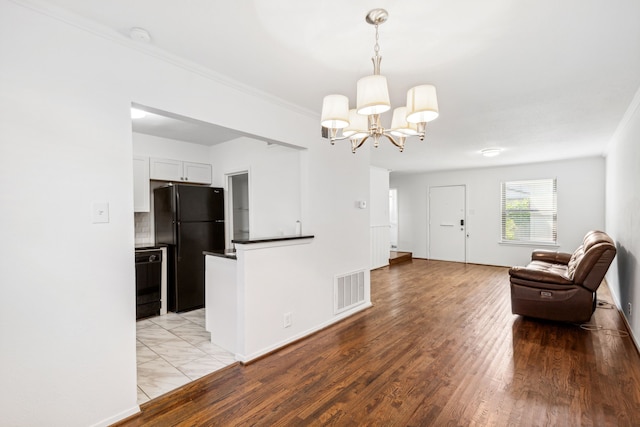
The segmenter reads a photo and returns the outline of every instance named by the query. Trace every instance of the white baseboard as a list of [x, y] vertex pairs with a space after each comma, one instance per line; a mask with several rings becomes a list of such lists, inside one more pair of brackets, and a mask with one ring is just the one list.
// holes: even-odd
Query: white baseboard
[[626, 327], [630, 337], [636, 348], [639, 354], [640, 352], [640, 343], [635, 336], [626, 316], [625, 317], [624, 311], [621, 307], [621, 304], [617, 297], [616, 293], [612, 292], [607, 280], [605, 278], [605, 282], [608, 288], [613, 300], [613, 304], [616, 308]]
[[235, 356], [236, 360], [242, 363], [247, 363], [260, 357], [286, 346], [292, 343], [315, 333], [331, 325], [339, 322], [357, 313], [373, 306], [373, 304], [369, 301], [368, 301], [347, 312], [343, 313], [333, 318], [314, 327], [286, 339], [273, 345], [247, 355], [236, 353]]
[[118, 414], [103, 420], [99, 422], [92, 425], [91, 427], [106, 427], [111, 425], [126, 418], [136, 414], [140, 412], [139, 404], [133, 407]]

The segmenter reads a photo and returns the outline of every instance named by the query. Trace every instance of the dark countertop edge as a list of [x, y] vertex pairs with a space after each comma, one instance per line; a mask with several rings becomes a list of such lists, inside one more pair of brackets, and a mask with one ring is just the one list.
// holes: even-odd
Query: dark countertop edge
[[230, 259], [236, 260], [237, 258], [235, 254], [236, 253], [230, 253], [223, 251], [203, 251], [203, 255], [208, 255], [213, 256]]
[[273, 242], [284, 241], [289, 240], [310, 239], [316, 237], [313, 235], [301, 235], [299, 236], [282, 236], [266, 238], [261, 238], [241, 240], [232, 240], [231, 242], [235, 244], [251, 244]]
[[140, 245], [135, 245], [134, 248], [136, 250], [155, 250], [163, 248], [169, 246], [166, 244], [144, 244]]

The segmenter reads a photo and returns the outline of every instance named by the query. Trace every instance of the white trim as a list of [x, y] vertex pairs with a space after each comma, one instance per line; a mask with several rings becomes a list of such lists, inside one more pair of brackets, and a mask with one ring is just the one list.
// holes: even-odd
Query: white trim
[[234, 244], [231, 242], [234, 238], [233, 207], [233, 190], [230, 182], [233, 176], [247, 174], [248, 186], [249, 212], [249, 238], [250, 236], [251, 230], [254, 226], [253, 222], [254, 222], [251, 209], [252, 201], [252, 187], [251, 180], [252, 176], [251, 169], [248, 165], [246, 168], [241, 168], [224, 173], [224, 189], [226, 193], [225, 202], [225, 248], [234, 248]]
[[133, 407], [116, 415], [115, 415], [100, 421], [90, 426], [92, 427], [106, 427], [133, 415], [140, 413], [140, 407], [137, 405]]
[[345, 312], [340, 315], [320, 324], [315, 327], [302, 332], [268, 347], [266, 347], [251, 354], [245, 355], [238, 353], [235, 354], [235, 359], [243, 363], [247, 363], [260, 357], [286, 346], [296, 341], [309, 336], [327, 327], [337, 323], [357, 313], [373, 306], [373, 305], [370, 301], [363, 305], [359, 305], [349, 312]]
[[630, 324], [621, 307], [620, 301], [618, 298], [616, 293], [612, 291], [612, 290], [607, 279], [605, 277], [605, 283], [613, 300], [613, 303], [617, 310], [619, 315], [622, 319], [626, 327], [630, 337], [635, 346], [637, 351], [640, 353], [640, 343], [634, 334], [633, 329]]

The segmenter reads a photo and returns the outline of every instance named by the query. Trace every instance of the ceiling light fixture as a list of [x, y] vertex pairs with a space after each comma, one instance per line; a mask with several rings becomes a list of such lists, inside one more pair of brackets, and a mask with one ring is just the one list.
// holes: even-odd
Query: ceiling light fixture
[[[375, 26], [375, 39], [373, 63], [373, 75], [361, 78], [357, 83], [357, 108], [349, 110], [349, 99], [343, 95], [333, 94], [324, 97], [321, 117], [322, 135], [334, 144], [336, 140], [350, 139], [353, 153], [369, 138], [373, 138], [374, 147], [378, 148], [380, 137], [384, 136], [402, 152], [407, 137], [414, 136], [424, 139], [427, 123], [437, 118], [439, 114], [435, 86], [427, 84], [414, 87], [407, 92], [407, 106], [394, 109], [390, 129], [386, 129], [381, 126], [380, 115], [391, 108], [386, 77], [380, 75], [380, 64], [378, 27], [388, 19], [388, 12], [383, 9], [373, 9], [366, 16], [366, 22]], [[338, 135], [341, 128], [342, 134]]]
[[501, 152], [502, 150], [499, 148], [485, 148], [480, 151], [481, 154], [486, 157], [493, 157], [498, 156]]
[[130, 29], [130, 38], [136, 41], [146, 43], [150, 43], [151, 41], [151, 37], [148, 31], [142, 28], [136, 27]]
[[146, 116], [146, 112], [142, 110], [134, 108], [131, 108], [131, 118], [133, 119], [137, 119], [142, 118]]

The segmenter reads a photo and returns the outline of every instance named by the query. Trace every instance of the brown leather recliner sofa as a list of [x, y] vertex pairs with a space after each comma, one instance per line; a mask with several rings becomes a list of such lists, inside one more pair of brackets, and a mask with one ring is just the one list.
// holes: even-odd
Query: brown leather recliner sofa
[[596, 292], [616, 254], [616, 248], [612, 239], [603, 231], [590, 231], [585, 235], [582, 245], [575, 250], [573, 254], [541, 250], [537, 250], [532, 253], [531, 262], [525, 267], [513, 267], [509, 269], [512, 313], [530, 317], [567, 322], [586, 322], [591, 318], [596, 306]]

